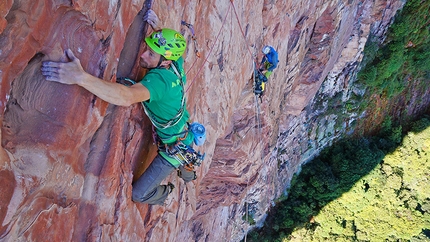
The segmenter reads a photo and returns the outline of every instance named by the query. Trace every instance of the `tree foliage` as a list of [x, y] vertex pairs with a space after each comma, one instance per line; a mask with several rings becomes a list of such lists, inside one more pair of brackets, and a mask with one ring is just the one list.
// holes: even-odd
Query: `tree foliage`
[[425, 118], [414, 124], [412, 130], [399, 142], [397, 133], [393, 137], [387, 134], [403, 130], [398, 127], [392, 127], [389, 119], [385, 122], [380, 136], [366, 139], [344, 140], [323, 151], [320, 156], [304, 166], [300, 174], [293, 179], [287, 199], [276, 206], [275, 210], [270, 213], [263, 228], [249, 236], [250, 241], [278, 241], [287, 240], [312, 241], [430, 241], [424, 233], [430, 229], [430, 193], [427, 180], [430, 174], [430, 133], [429, 120]]
[[399, 14], [389, 30], [388, 37], [378, 51], [376, 41], [371, 38], [366, 45], [365, 51], [366, 57], [363, 62], [367, 64], [358, 76], [358, 80], [372, 89], [372, 93], [377, 93], [388, 97], [392, 97], [401, 93], [407, 85], [408, 79], [418, 79], [427, 76], [430, 70], [430, 46], [429, 30], [430, 20], [429, 14], [430, 10], [430, 1], [414, 0], [410, 0], [405, 3], [404, 9]]

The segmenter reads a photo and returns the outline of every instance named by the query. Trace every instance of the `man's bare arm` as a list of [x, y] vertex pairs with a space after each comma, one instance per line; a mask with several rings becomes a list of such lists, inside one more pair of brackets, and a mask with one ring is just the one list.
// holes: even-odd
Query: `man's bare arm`
[[76, 58], [70, 49], [65, 51], [66, 57], [71, 61], [66, 63], [49, 61], [43, 63], [41, 70], [46, 80], [67, 84], [76, 84], [84, 88], [103, 100], [110, 103], [121, 106], [128, 106], [135, 103], [148, 100], [150, 98], [150, 94], [147, 88], [139, 83], [136, 84], [130, 87], [125, 86], [121, 84], [108, 82], [91, 75], [84, 71], [80, 63], [80, 59]]

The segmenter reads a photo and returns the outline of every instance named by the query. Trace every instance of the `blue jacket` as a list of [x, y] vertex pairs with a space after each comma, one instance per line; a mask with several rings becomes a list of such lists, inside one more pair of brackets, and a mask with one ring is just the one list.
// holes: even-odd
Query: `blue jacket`
[[262, 63], [268, 62], [269, 64], [267, 71], [273, 71], [277, 66], [279, 61], [278, 58], [278, 54], [276, 50], [271, 46], [270, 45], [270, 49], [269, 53], [264, 56], [262, 60]]

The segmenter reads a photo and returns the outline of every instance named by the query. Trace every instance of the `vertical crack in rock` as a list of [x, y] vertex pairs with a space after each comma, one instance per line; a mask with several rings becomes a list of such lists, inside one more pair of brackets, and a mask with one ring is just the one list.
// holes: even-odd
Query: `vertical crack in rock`
[[109, 138], [117, 113], [117, 107], [113, 105], [109, 105], [107, 113], [104, 118], [102, 123], [95, 133], [90, 143], [90, 149], [89, 154], [84, 166], [87, 173], [89, 172], [95, 175], [95, 176], [99, 176], [106, 160], [110, 149], [111, 149], [110, 136]]
[[[147, 215], [148, 219], [145, 218], [145, 228], [143, 228], [141, 229], [150, 228], [146, 230], [146, 239], [145, 241], [151, 242], [153, 241], [152, 236], [156, 227], [157, 224], [161, 221], [163, 221], [163, 216], [158, 216], [154, 218], [150, 219], [153, 206], [151, 205], [149, 210], [148, 211]], [[153, 235], [157, 237], [157, 234], [155, 234]]]
[[224, 63], [224, 57], [223, 53], [224, 47], [223, 49], [224, 45], [224, 42], [222, 42], [222, 45], [221, 50], [219, 54], [219, 58], [218, 56], [217, 61], [220, 72], [223, 72], [224, 68], [223, 63], [224, 65], [223, 61]]
[[106, 39], [104, 39], [100, 40], [101, 46], [101, 57], [99, 61], [99, 76], [97, 76], [101, 79], [103, 79], [106, 68], [108, 64], [106, 58], [106, 54], [108, 51], [110, 47], [112, 38], [112, 33], [109, 35], [108, 35]]
[[333, 13], [333, 9], [326, 9], [322, 15], [317, 20], [314, 25], [310, 36], [310, 40], [307, 53], [306, 54], [301, 67], [303, 75], [301, 79], [301, 83], [310, 84], [314, 83], [318, 85], [321, 81], [321, 77], [325, 69], [330, 56], [327, 53], [329, 52], [335, 31], [334, 20], [332, 15]]
[[245, 38], [248, 34], [248, 32], [250, 28], [250, 24], [248, 22], [245, 27]]
[[288, 42], [287, 51], [289, 53], [293, 52], [292, 51], [297, 45], [299, 41], [300, 37], [302, 33], [303, 23], [309, 18], [306, 16], [302, 16], [297, 23], [293, 29], [290, 33], [290, 37]]
[[277, 33], [278, 33], [279, 29], [280, 23], [278, 22], [273, 29], [272, 36], [272, 38], [275, 38]]
[[[101, 233], [99, 223], [100, 223], [98, 218], [95, 214], [104, 210], [106, 208], [95, 206], [100, 198], [97, 194], [104, 191], [98, 191], [102, 183], [101, 179], [102, 171], [107, 166], [109, 161], [108, 154], [113, 152], [110, 135], [116, 119], [120, 115], [119, 108], [113, 105], [109, 105], [106, 116], [104, 118], [102, 123], [95, 133], [90, 143], [90, 150], [86, 161], [84, 165], [86, 176], [85, 176], [83, 196], [85, 199], [82, 200], [79, 205], [79, 215], [75, 226], [77, 227], [74, 234], [74, 238], [89, 239], [90, 241], [94, 233], [97, 234]], [[115, 203], [114, 220], [116, 216], [115, 215], [117, 203]]]
[[144, 223], [145, 225], [149, 224], [151, 218], [152, 206], [149, 206], [145, 217], [144, 218]]
[[117, 19], [119, 15], [122, 3], [122, 0], [118, 0], [117, 2], [117, 6], [115, 7], [117, 7], [115, 11], [114, 19]]
[[119, 178], [120, 180], [118, 188], [117, 187], [118, 194], [116, 197], [114, 213], [114, 224], [117, 224], [118, 222], [121, 205], [121, 202], [125, 199], [122, 199], [122, 195], [121, 191], [123, 190], [124, 184], [124, 179], [123, 175], [120, 175]]
[[138, 65], [139, 54], [141, 53], [143, 40], [148, 30], [148, 26], [147, 22], [143, 21], [143, 17], [146, 12], [151, 8], [152, 4], [152, 0], [145, 0], [143, 8], [139, 12], [134, 19], [133, 23], [128, 30], [127, 33], [123, 48], [121, 52], [118, 64], [117, 75], [120, 78], [127, 77], [133, 80], [136, 80], [138, 73], [137, 69]]

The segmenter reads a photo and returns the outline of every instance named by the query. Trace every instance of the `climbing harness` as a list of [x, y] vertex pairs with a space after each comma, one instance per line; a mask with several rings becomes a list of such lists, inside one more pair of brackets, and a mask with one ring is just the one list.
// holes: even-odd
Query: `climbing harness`
[[260, 97], [260, 101], [262, 101], [262, 97], [264, 93], [265, 89], [265, 85], [268, 81], [268, 77], [272, 74], [273, 70], [277, 67], [278, 63], [278, 55], [275, 49], [271, 46], [267, 45], [263, 47], [262, 52], [264, 55], [260, 63], [259, 68], [254, 67], [254, 93]]
[[185, 26], [190, 30], [192, 35], [191, 37], [193, 41], [195, 50], [194, 50], [197, 57], [200, 58], [200, 53], [198, 49], [197, 40], [197, 38], [194, 31], [193, 25], [186, 22], [182, 20], [181, 23], [181, 24]]
[[187, 122], [187, 128], [184, 128], [184, 131], [174, 134], [168, 134], [161, 132], [163, 131], [158, 130], [158, 133], [162, 133], [165, 138], [163, 139], [159, 138], [158, 136], [154, 136], [154, 135], [158, 135], [157, 134], [153, 128], [153, 137], [154, 143], [156, 143], [160, 141], [164, 143], [168, 142], [174, 137], [181, 137], [183, 138], [178, 138], [183, 140], [185, 139], [187, 134], [190, 132], [194, 135], [193, 143], [198, 146], [202, 146], [204, 143], [206, 139], [206, 132], [205, 127], [201, 124], [197, 122], [192, 122], [194, 123], [190, 124]]
[[268, 79], [267, 78], [259, 69], [255, 68], [254, 69], [254, 94], [259, 97], [262, 102], [262, 97], [264, 93], [265, 89], [265, 83], [266, 83]]
[[[178, 137], [176, 142], [172, 144], [168, 145], [164, 143], [162, 139], [158, 136], [155, 130], [156, 124], [160, 124], [158, 122], [154, 122], [146, 108], [143, 101], [142, 103], [145, 112], [151, 121], [153, 125], [153, 137], [154, 143], [156, 143], [159, 151], [166, 153], [169, 157], [173, 158], [179, 162], [186, 169], [192, 171], [195, 166], [200, 166], [205, 157], [205, 153], [201, 154], [200, 152], [193, 149], [191, 145], [186, 145], [181, 141], [185, 140], [189, 132], [191, 132], [194, 134], [194, 138], [193, 142], [198, 146], [200, 146], [204, 144], [206, 138], [205, 127], [199, 123], [195, 122], [187, 125], [189, 126], [183, 131], [179, 133], [169, 135], [164, 133], [158, 129], [158, 132], [162, 133], [166, 136], [165, 141], [173, 137]], [[119, 83], [128, 86], [135, 84], [136, 82], [128, 78], [118, 78], [117, 81]], [[178, 121], [174, 122], [169, 122], [171, 126], [175, 125]], [[176, 114], [175, 118], [179, 116]]]
[[187, 145], [182, 142], [187, 138], [188, 133], [190, 132], [194, 134], [194, 138], [193, 142], [197, 145], [203, 145], [206, 137], [205, 130], [204, 126], [196, 122], [191, 124], [187, 123], [187, 128], [183, 131], [177, 134], [173, 134], [169, 137], [177, 137], [177, 141], [172, 144], [165, 144], [161, 138], [157, 134], [153, 128], [153, 136], [158, 147], [158, 150], [163, 152], [170, 157], [175, 159], [184, 167], [192, 170], [196, 166], [200, 166], [205, 157], [205, 153], [201, 154], [200, 152], [193, 149], [191, 145]]
[[[260, 106], [258, 100], [259, 97], [261, 102], [261, 94], [259, 95], [258, 96], [256, 92], [255, 98], [256, 120], [259, 133], [258, 132], [258, 137], [261, 137], [261, 132], [260, 115]], [[260, 81], [257, 81], [258, 77], [256, 76], [259, 75], [265, 76], [256, 68], [255, 63], [256, 62], [253, 62], [254, 66], [254, 74], [255, 72], [254, 79], [254, 85]], [[256, 90], [256, 87], [254, 87], [254, 90]], [[256, 72], [258, 73], [260, 74], [256, 74]], [[266, 80], [267, 82], [267, 79]]]

